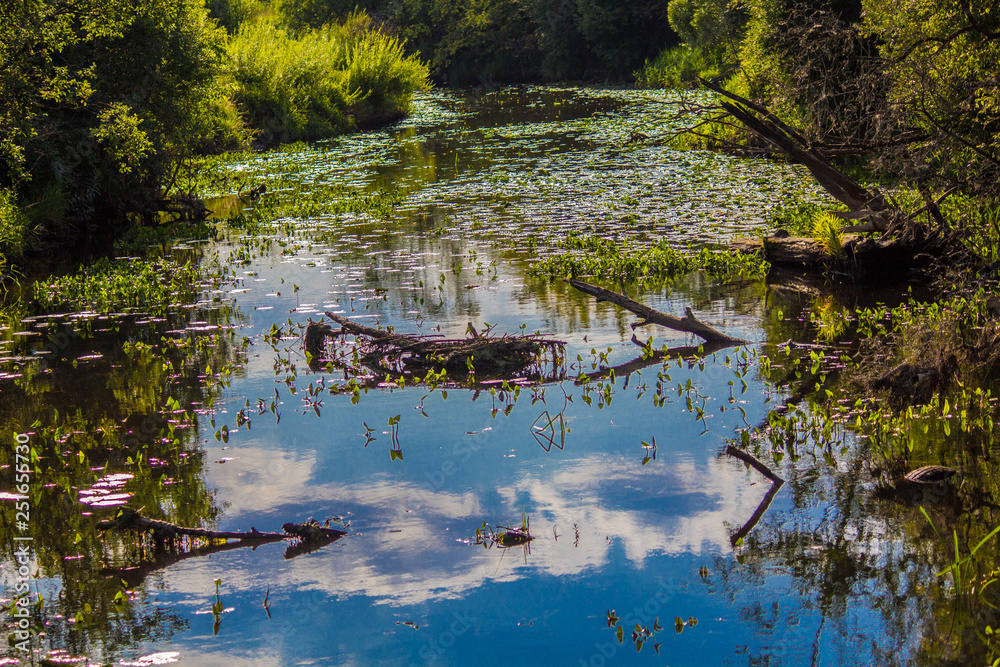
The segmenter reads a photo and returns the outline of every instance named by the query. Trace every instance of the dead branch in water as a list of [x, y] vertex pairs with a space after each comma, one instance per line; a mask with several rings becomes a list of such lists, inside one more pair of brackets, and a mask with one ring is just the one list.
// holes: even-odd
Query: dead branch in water
[[697, 320], [690, 308], [686, 308], [686, 314], [682, 319], [661, 312], [637, 302], [625, 295], [576, 279], [569, 278], [564, 280], [576, 289], [594, 296], [598, 302], [608, 301], [640, 316], [644, 320], [630, 324], [633, 330], [638, 327], [655, 324], [678, 331], [696, 334], [709, 342], [720, 343], [727, 346], [744, 344], [745, 340], [733, 337], [719, 331]]
[[139, 511], [122, 507], [114, 519], [100, 521], [97, 525], [98, 530], [106, 530], [133, 531], [139, 533], [150, 532], [156, 544], [161, 547], [167, 542], [172, 542], [179, 537], [197, 538], [211, 541], [235, 539], [252, 542], [269, 542], [296, 538], [305, 541], [334, 538], [346, 535], [345, 531], [328, 528], [310, 520], [303, 524], [287, 523], [282, 526], [284, 533], [258, 531], [252, 527], [250, 531], [217, 531], [208, 529], [183, 527], [166, 521], [151, 519], [142, 515]]
[[725, 449], [727, 455], [740, 459], [757, 470], [762, 474], [773, 482], [783, 484], [784, 480], [779, 477], [766, 466], [753, 456], [742, 451], [731, 445]]
[[[718, 342], [712, 342], [697, 346], [683, 346], [675, 347], [665, 350], [653, 350], [636, 359], [611, 367], [602, 367], [592, 373], [586, 374], [586, 383], [577, 378], [576, 384], [583, 384], [614, 375], [616, 377], [626, 376], [626, 388], [628, 384], [628, 377], [633, 373], [658, 364], [662, 364], [667, 360], [680, 358], [686, 360], [690, 367], [694, 365], [698, 358], [705, 357], [723, 349], [730, 347], [730, 345]], [[646, 345], [633, 334], [632, 342], [642, 348]]]
[[417, 336], [392, 332], [361, 325], [335, 313], [327, 312], [326, 316], [340, 325], [339, 331], [320, 323], [309, 324], [304, 342], [306, 349], [315, 359], [323, 358], [324, 344], [327, 338], [336, 340], [345, 335], [353, 335], [358, 343], [356, 359], [365, 366], [381, 374], [403, 373], [415, 369], [437, 368], [467, 374], [471, 371], [480, 375], [497, 374], [503, 377], [511, 376], [534, 364], [538, 366], [539, 378], [543, 376], [541, 367], [545, 351], [552, 352], [553, 376], [557, 375], [565, 342], [536, 335], [494, 336], [481, 334], [469, 323], [470, 338], [461, 339], [446, 339], [430, 336]]
[[724, 452], [728, 455], [739, 459], [759, 472], [772, 481], [771, 487], [748, 521], [731, 536], [731, 544], [735, 547], [741, 539], [747, 535], [757, 524], [766, 512], [778, 491], [784, 485], [784, 480], [776, 475], [766, 466], [753, 456], [742, 451], [729, 444]]

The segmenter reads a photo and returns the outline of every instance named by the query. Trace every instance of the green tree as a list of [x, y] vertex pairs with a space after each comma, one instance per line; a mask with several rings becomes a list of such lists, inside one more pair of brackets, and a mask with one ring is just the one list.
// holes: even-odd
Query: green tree
[[622, 79], [629, 76], [666, 47], [677, 44], [677, 37], [670, 27], [668, 16], [668, 3], [664, 0], [579, 0], [577, 12], [577, 26], [589, 47], [598, 58], [601, 66], [599, 74], [606, 78]]
[[934, 180], [941, 189], [959, 186], [971, 193], [993, 201], [1000, 197], [1000, 26], [1000, 9], [995, 2], [960, 0], [904, 0], [888, 6], [865, 0], [864, 31], [879, 40], [881, 56], [891, 80], [891, 88], [887, 96], [887, 107], [900, 116], [917, 140], [884, 155], [887, 164], [925, 180]]
[[225, 33], [207, 15], [204, 5], [198, 0], [106, 0], [28, 0], [0, 5], [0, 144], [0, 187], [12, 193], [39, 233], [47, 239], [102, 247], [126, 226], [137, 222], [154, 223], [181, 162], [195, 152], [238, 145], [242, 126], [234, 108], [215, 84], [224, 52]]

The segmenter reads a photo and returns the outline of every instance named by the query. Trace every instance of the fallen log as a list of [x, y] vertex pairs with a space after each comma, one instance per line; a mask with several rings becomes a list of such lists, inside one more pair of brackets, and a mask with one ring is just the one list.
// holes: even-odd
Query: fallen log
[[565, 342], [536, 335], [509, 336], [490, 336], [481, 334], [469, 323], [470, 338], [461, 339], [445, 339], [429, 336], [417, 336], [392, 332], [361, 325], [335, 313], [327, 312], [326, 316], [341, 326], [337, 331], [327, 325], [313, 323], [307, 328], [305, 344], [311, 356], [318, 359], [323, 357], [323, 344], [327, 338], [337, 339], [345, 335], [353, 335], [358, 342], [361, 363], [380, 373], [401, 373], [414, 368], [440, 368], [451, 372], [510, 375], [534, 364], [541, 364], [545, 350], [552, 351], [553, 375], [557, 374], [561, 349], [565, 346]]
[[241, 541], [270, 542], [295, 538], [305, 541], [322, 538], [326, 539], [343, 536], [346, 532], [321, 526], [312, 519], [302, 524], [290, 523], [283, 524], [284, 533], [270, 532], [262, 532], [253, 527], [248, 531], [217, 531], [208, 529], [183, 527], [166, 521], [151, 519], [130, 508], [122, 507], [113, 519], [99, 521], [97, 525], [98, 530], [104, 531], [112, 529], [122, 531], [130, 530], [139, 533], [151, 533], [155, 543], [160, 546], [179, 537], [197, 538], [211, 541], [236, 539]]
[[743, 238], [734, 240], [729, 247], [744, 254], [761, 253], [764, 259], [773, 265], [811, 269], [833, 267], [847, 263], [845, 257], [852, 257], [857, 238], [855, 235], [846, 235], [842, 237], [843, 255], [832, 255], [816, 240], [808, 237], [778, 236], [750, 239]]
[[631, 324], [633, 330], [641, 326], [656, 324], [677, 331], [696, 334], [709, 342], [720, 343], [726, 346], [745, 344], [745, 340], [733, 337], [719, 331], [697, 320], [690, 308], [686, 308], [684, 318], [679, 318], [661, 312], [637, 302], [625, 295], [576, 279], [569, 278], [564, 280], [576, 289], [595, 297], [598, 302], [607, 301], [619, 306], [643, 318], [642, 320]]
[[948, 263], [952, 257], [956, 262], [964, 261], [961, 249], [951, 248], [950, 242], [936, 234], [924, 235], [911, 233], [899, 238], [884, 236], [878, 239], [862, 238], [853, 234], [843, 234], [842, 239], [842, 250], [833, 256], [821, 244], [811, 237], [797, 237], [777, 234], [764, 238], [736, 238], [729, 244], [732, 251], [747, 254], [759, 254], [774, 267], [813, 272], [818, 271], [841, 276], [855, 282], [904, 279], [910, 271], [921, 272], [938, 263]]

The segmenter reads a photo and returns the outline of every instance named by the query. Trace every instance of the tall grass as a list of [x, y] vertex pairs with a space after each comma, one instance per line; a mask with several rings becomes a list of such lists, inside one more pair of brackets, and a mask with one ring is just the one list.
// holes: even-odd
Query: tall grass
[[719, 60], [701, 49], [684, 46], [676, 46], [662, 51], [653, 62], [649, 62], [640, 70], [634, 73], [637, 87], [646, 88], [680, 89], [701, 87], [697, 79], [701, 77], [710, 80], [721, 80], [727, 72], [719, 64]]
[[404, 115], [414, 92], [427, 86], [428, 69], [417, 58], [406, 56], [399, 41], [376, 30], [366, 15], [359, 13], [348, 17], [343, 24], [334, 24], [295, 37], [265, 19], [245, 23], [229, 43], [232, 97], [251, 126], [258, 131], [258, 143], [267, 146], [298, 140], [311, 140], [335, 135]]
[[840, 231], [843, 225], [843, 219], [826, 210], [814, 216], [812, 230], [814, 240], [820, 245], [827, 254], [833, 257], [840, 255], [843, 250], [843, 240]]

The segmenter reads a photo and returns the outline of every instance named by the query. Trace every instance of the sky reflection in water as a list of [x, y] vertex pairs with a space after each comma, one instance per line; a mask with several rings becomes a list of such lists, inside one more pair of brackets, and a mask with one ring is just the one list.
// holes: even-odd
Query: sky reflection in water
[[[590, 372], [594, 348], [615, 365], [639, 356], [627, 325], [632, 318], [555, 286], [523, 278], [523, 266], [472, 232], [477, 224], [518, 238], [530, 230], [564, 230], [581, 225], [624, 233], [675, 234], [678, 241], [718, 238], [760, 222], [782, 175], [791, 191], [803, 188], [800, 175], [785, 168], [650, 147], [623, 154], [622, 141], [642, 119], [620, 91], [601, 94], [567, 91], [554, 96], [569, 108], [578, 95], [583, 107], [553, 116], [551, 93], [537, 92], [512, 102], [509, 117], [483, 103], [437, 94], [422, 101], [425, 114], [398, 129], [331, 143], [329, 153], [309, 154], [302, 174], [327, 172], [363, 183], [400, 183], [413, 190], [402, 209], [415, 217], [386, 226], [320, 221], [284, 255], [278, 246], [246, 267], [247, 277], [232, 297], [248, 319], [240, 333], [255, 340], [244, 375], [234, 378], [216, 422], [230, 425], [228, 445], [207, 439], [207, 481], [225, 508], [220, 528], [274, 530], [284, 521], [343, 516], [351, 521], [351, 535], [312, 554], [285, 560], [282, 544], [237, 550], [176, 564], [149, 582], [157, 602], [188, 615], [191, 629], [154, 648], [180, 651], [183, 665], [408, 664], [646, 665], [890, 663], [913, 650], [915, 641], [875, 610], [881, 592], [854, 590], [858, 579], [829, 579], [833, 588], [818, 590], [775, 550], [733, 549], [730, 534], [749, 519], [770, 486], [766, 479], [720, 452], [740, 427], [761, 422], [768, 409], [768, 387], [751, 373], [745, 394], [724, 351], [708, 357], [704, 369], [670, 365], [666, 406], [653, 407], [658, 365], [615, 383], [612, 404], [587, 406], [573, 381], [546, 387], [544, 404], [524, 390], [509, 415], [491, 415], [493, 396], [460, 389], [431, 393], [420, 387], [366, 393], [355, 406], [348, 397], [324, 395], [319, 417], [302, 407], [302, 388], [320, 378], [299, 358], [298, 395], [290, 394], [261, 335], [275, 323], [316, 319], [327, 308], [402, 331], [463, 336], [467, 322], [497, 324], [496, 332], [518, 332], [521, 324], [568, 341], [568, 359]], [[830, 530], [849, 532], [854, 516], [835, 529], [836, 470], [819, 473], [806, 465], [779, 471], [789, 480], [758, 529], [767, 547]], [[693, 276], [670, 295], [641, 294], [651, 306], [679, 314], [688, 304], [713, 325], [749, 339], [751, 354], [764, 341], [759, 287], [719, 288]], [[528, 548], [488, 549], [471, 544], [480, 525], [520, 525], [522, 509], [530, 518], [533, 540]], [[555, 415], [565, 407], [566, 448], [545, 451], [532, 436], [532, 426], [543, 410]], [[279, 389], [281, 422], [268, 412], [237, 430], [234, 417], [246, 400], [269, 399]], [[640, 653], [628, 639], [635, 622], [652, 626], [655, 617], [664, 629]], [[221, 578], [225, 614], [217, 637], [210, 614], [215, 578]], [[690, 379], [707, 419], [698, 422], [676, 387]], [[398, 414], [402, 461], [390, 460], [387, 419]], [[635, 196], [638, 218], [622, 224], [614, 200]], [[621, 645], [606, 620], [610, 609], [628, 621]], [[473, 274], [474, 262], [496, 260], [496, 280]], [[643, 466], [643, 443], [656, 437], [657, 459]], [[430, 234], [418, 225], [426, 214], [444, 233]], [[797, 482], [811, 484], [810, 502], [792, 492]], [[705, 215], [715, 215], [716, 230], [697, 227]], [[365, 447], [364, 422], [374, 427], [376, 440]], [[676, 336], [656, 339], [656, 345], [692, 342]], [[677, 633], [676, 618], [698, 620]], [[260, 604], [269, 588], [271, 620]], [[764, 178], [768, 187], [759, 195], [751, 184]], [[867, 550], [882, 543], [870, 540], [853, 548]]]

